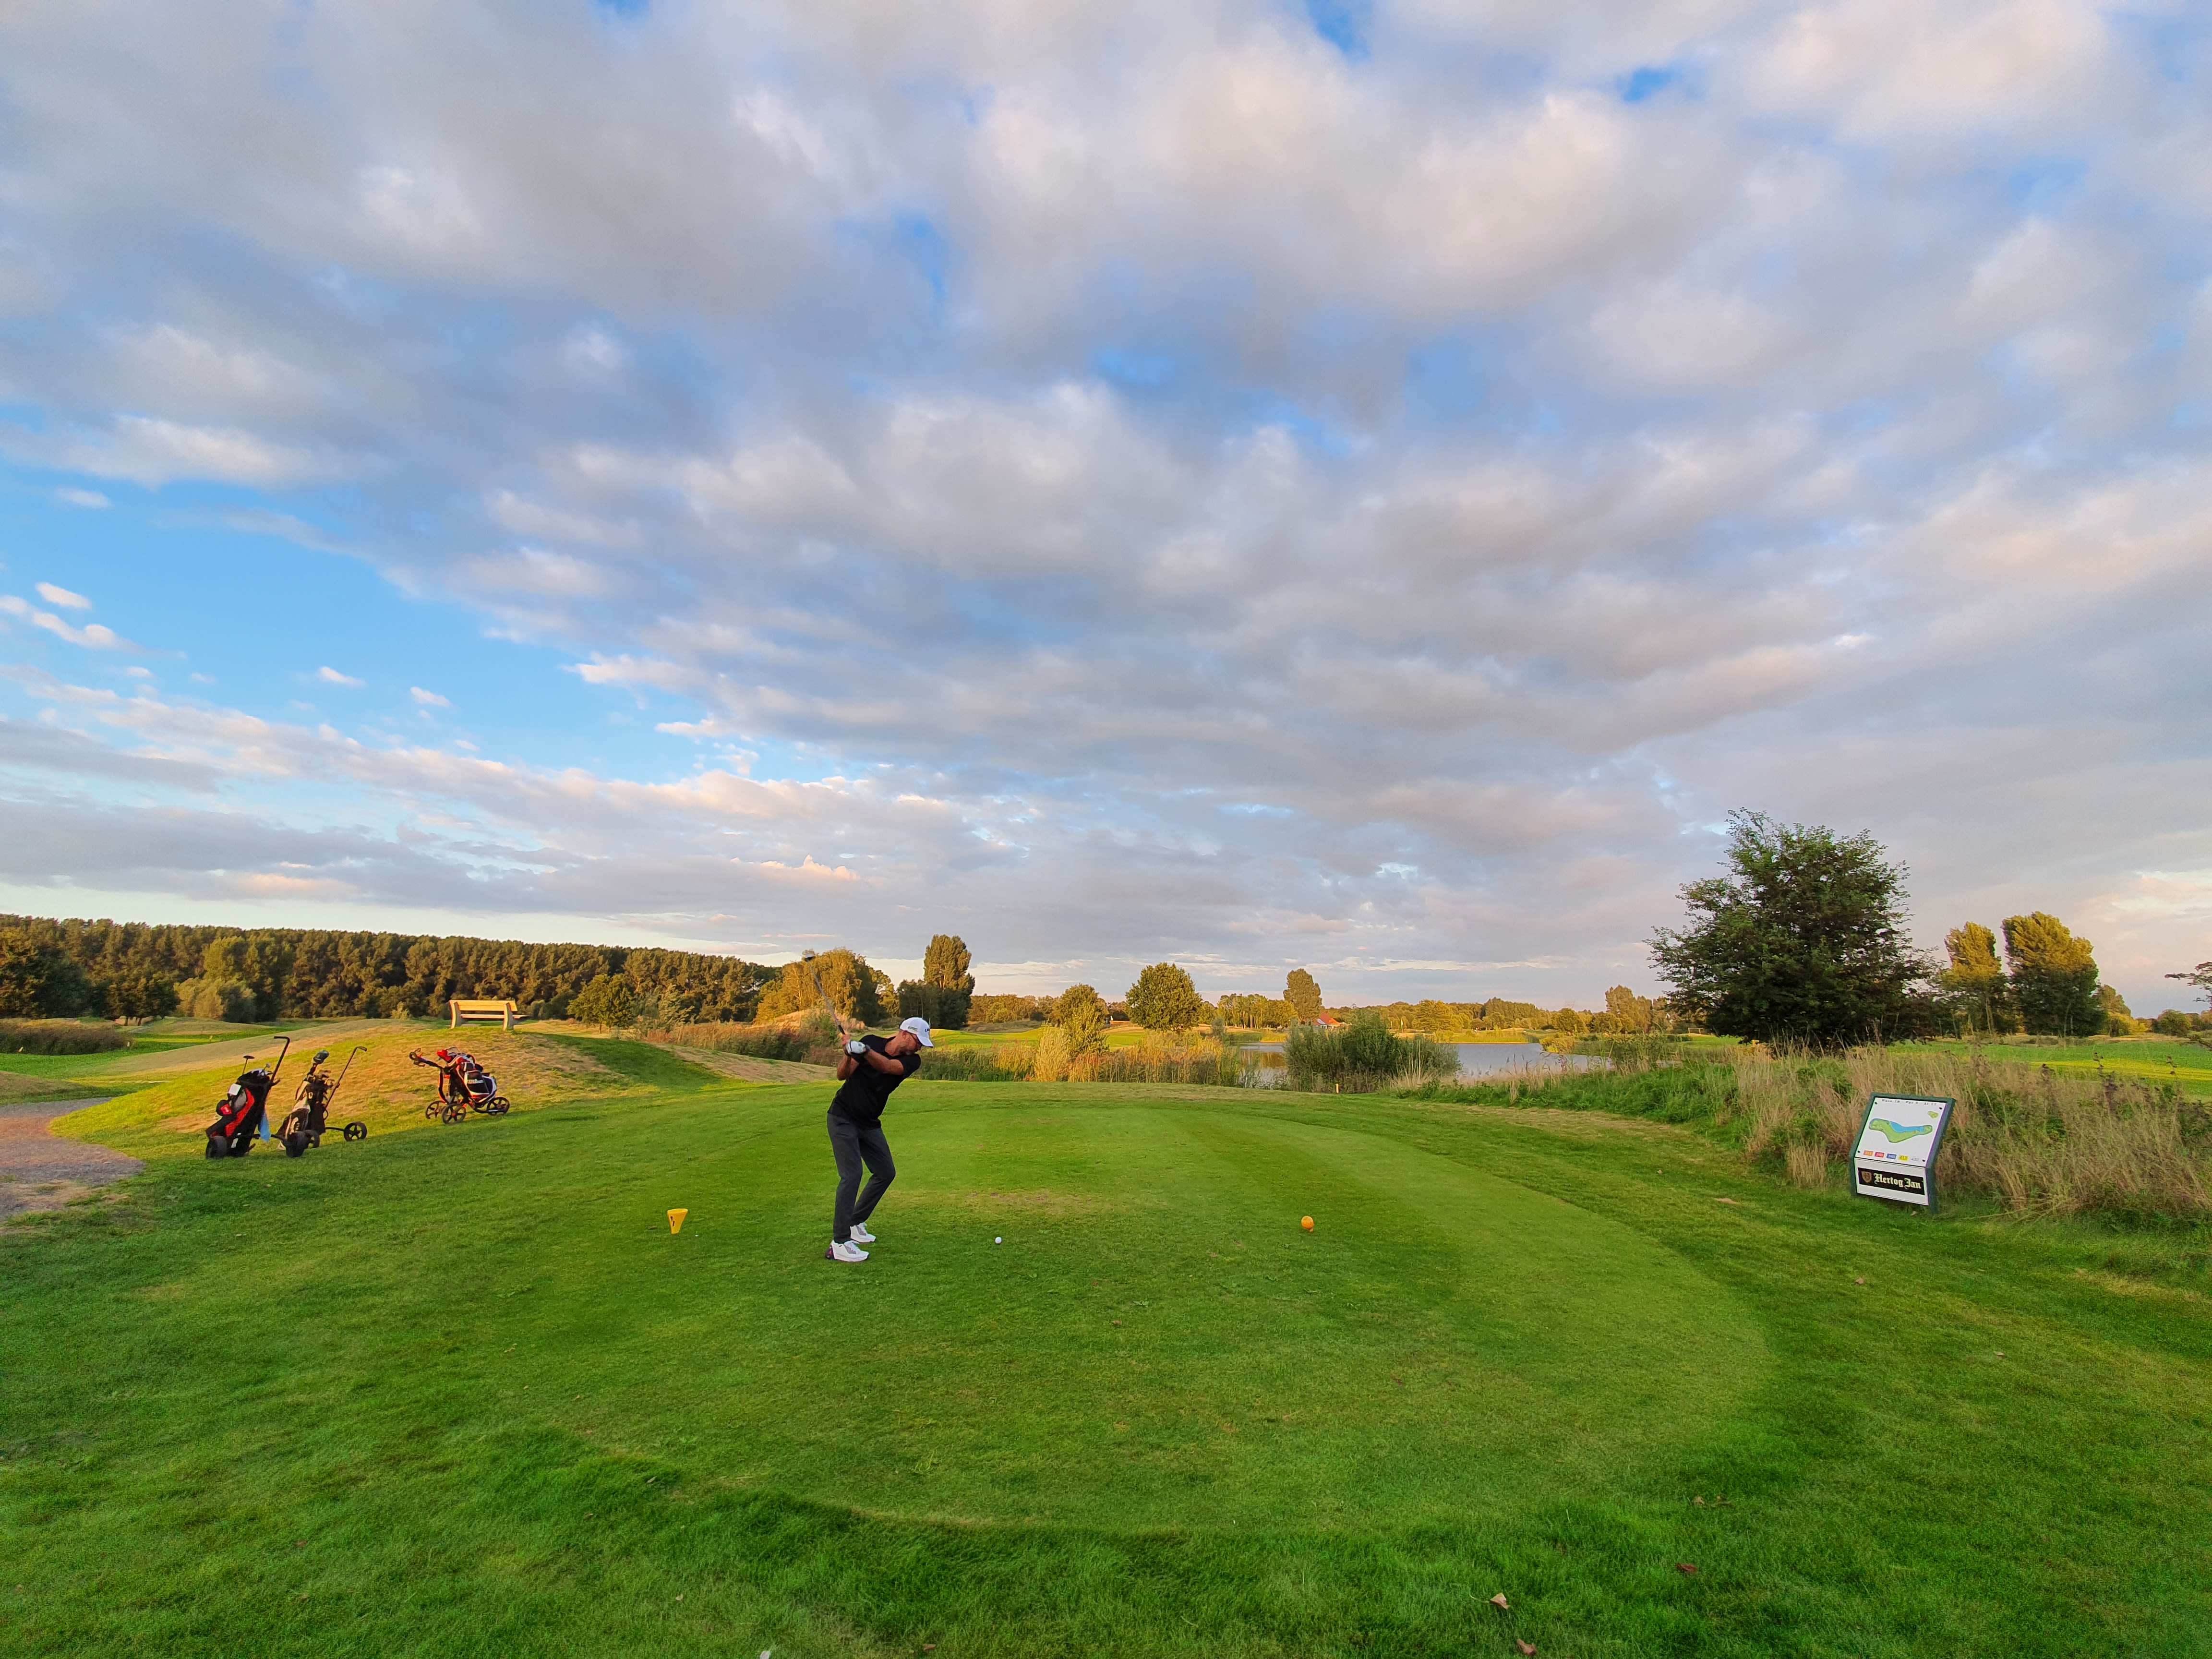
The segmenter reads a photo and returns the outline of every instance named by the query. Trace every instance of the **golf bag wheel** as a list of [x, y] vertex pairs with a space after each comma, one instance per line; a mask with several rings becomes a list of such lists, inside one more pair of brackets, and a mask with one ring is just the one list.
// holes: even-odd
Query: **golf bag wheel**
[[435, 1121], [447, 1115], [447, 1109], [442, 1102], [434, 1101], [425, 1106], [423, 1109], [426, 1120]]
[[449, 1124], [456, 1124], [465, 1121], [469, 1115], [467, 1108], [456, 1104], [446, 1106], [442, 1114], [443, 1121]]
[[310, 1146], [309, 1139], [304, 1133], [295, 1132], [284, 1137], [283, 1143], [286, 1157], [295, 1158], [302, 1157]]
[[363, 1122], [356, 1121], [347, 1123], [343, 1127], [343, 1135], [345, 1141], [353, 1142], [365, 1139], [368, 1133], [368, 1126]]
[[210, 1134], [207, 1139], [206, 1157], [210, 1160], [222, 1158], [228, 1154], [228, 1141], [222, 1138]]
[[303, 1108], [295, 1110], [284, 1119], [279, 1131], [279, 1138], [288, 1158], [299, 1158], [313, 1144], [313, 1139], [307, 1131], [307, 1113]]
[[505, 1096], [496, 1096], [489, 1102], [485, 1109], [489, 1115], [504, 1115], [510, 1110], [511, 1103]]

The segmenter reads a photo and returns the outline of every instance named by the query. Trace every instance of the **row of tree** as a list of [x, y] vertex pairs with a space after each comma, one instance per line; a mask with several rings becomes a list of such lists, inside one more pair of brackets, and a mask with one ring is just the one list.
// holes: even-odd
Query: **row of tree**
[[[1731, 814], [1727, 874], [1689, 884], [1680, 892], [1690, 918], [1685, 927], [1656, 929], [1650, 944], [1659, 976], [1670, 988], [1669, 1008], [1719, 1034], [1825, 1047], [1886, 1038], [2015, 1032], [2078, 1037], [2141, 1033], [2154, 1023], [2135, 1019], [2117, 990], [2101, 984], [2091, 943], [2042, 911], [2006, 918], [2002, 926], [2005, 961], [1998, 962], [1996, 933], [1972, 921], [1946, 935], [1949, 966], [1942, 969], [1911, 945], [1905, 904], [1906, 872], [1868, 832], [1844, 838], [1822, 827], [1778, 824], [1758, 812]], [[2199, 1026], [2198, 1017], [2170, 1009], [2155, 1024], [2180, 1036]], [[2212, 995], [2212, 963], [2171, 976]]]
[[620, 975], [637, 1003], [669, 1019], [749, 1019], [776, 969], [732, 957], [663, 950], [368, 933], [157, 925], [0, 915], [0, 1014], [29, 1017], [102, 1016], [143, 1020], [176, 1012], [200, 1018], [238, 1019], [438, 1014], [453, 998], [512, 998], [549, 1015], [561, 1013], [596, 980]]

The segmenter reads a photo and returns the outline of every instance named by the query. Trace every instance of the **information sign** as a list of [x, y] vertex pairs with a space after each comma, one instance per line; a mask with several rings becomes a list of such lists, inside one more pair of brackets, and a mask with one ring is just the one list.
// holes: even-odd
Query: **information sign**
[[1853, 1156], [1854, 1190], [1858, 1195], [1934, 1209], [1936, 1204], [1936, 1167], [1944, 1133], [1956, 1101], [1949, 1097], [1922, 1097], [1876, 1094], [1871, 1098]]

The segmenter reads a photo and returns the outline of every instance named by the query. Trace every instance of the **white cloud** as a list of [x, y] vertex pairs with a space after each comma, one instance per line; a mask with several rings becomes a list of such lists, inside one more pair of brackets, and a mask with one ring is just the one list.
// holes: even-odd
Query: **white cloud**
[[330, 665], [323, 665], [317, 670], [315, 677], [321, 683], [357, 689], [366, 684], [363, 680], [343, 673]]
[[73, 487], [64, 487], [55, 489], [56, 499], [66, 504], [89, 509], [104, 509], [112, 507], [111, 500], [100, 492]]
[[17, 596], [0, 595], [0, 615], [15, 617], [72, 645], [99, 650], [137, 650], [137, 647], [100, 623], [89, 623], [80, 629], [69, 623], [51, 612], [39, 610]]
[[266, 439], [245, 430], [189, 424], [133, 414], [118, 414], [106, 433], [78, 437], [58, 446], [55, 460], [71, 470], [153, 486], [188, 479], [273, 488], [317, 482], [341, 475], [348, 468], [334, 455]]
[[42, 581], [35, 584], [35, 591], [50, 604], [66, 609], [88, 611], [93, 608], [92, 601], [83, 596], [51, 583]]
[[[1280, 957], [1324, 949], [1344, 976], [1516, 974], [1475, 988], [1586, 994], [1644, 976], [1637, 943], [1711, 853], [1705, 826], [1739, 803], [1893, 835], [1932, 927], [2001, 901], [2093, 915], [2124, 972], [2185, 948], [2203, 830], [2206, 295], [2187, 259], [2211, 200], [2193, 13], [2143, 29], [2075, 0], [1808, 0], [1375, 7], [1363, 56], [1339, 52], [1291, 5], [653, 7], [609, 39], [589, 9], [317, 9], [275, 26], [251, 9], [127, 1], [97, 15], [52, 8], [13, 25], [1, 78], [15, 147], [0, 305], [37, 307], [0, 368], [0, 446], [27, 465], [223, 490], [222, 522], [287, 538], [254, 556], [366, 558], [466, 633], [550, 645], [627, 723], [582, 718], [542, 769], [493, 769], [467, 753], [384, 755], [215, 711], [100, 709], [131, 743], [303, 792], [296, 842], [250, 842], [282, 892], [509, 905], [507, 863], [530, 904], [610, 917], [883, 917], [884, 896], [924, 890], [997, 960], [1043, 963], [1174, 952], [1279, 981]], [[222, 822], [195, 818], [173, 853], [80, 804], [87, 871], [161, 866], [153, 890], [237, 889]], [[401, 855], [337, 823], [345, 799], [447, 813], [434, 853]], [[51, 599], [3, 612], [21, 639], [103, 644]]]
[[437, 693], [418, 687], [410, 687], [410, 694], [413, 702], [420, 707], [445, 708], [452, 707], [449, 699]]

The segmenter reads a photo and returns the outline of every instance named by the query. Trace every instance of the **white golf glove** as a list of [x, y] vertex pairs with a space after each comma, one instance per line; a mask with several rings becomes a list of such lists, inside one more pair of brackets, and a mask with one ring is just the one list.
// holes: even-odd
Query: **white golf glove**
[[863, 1040], [854, 1039], [848, 1042], [845, 1046], [847, 1054], [858, 1057], [865, 1054], [867, 1051], [866, 1044]]

